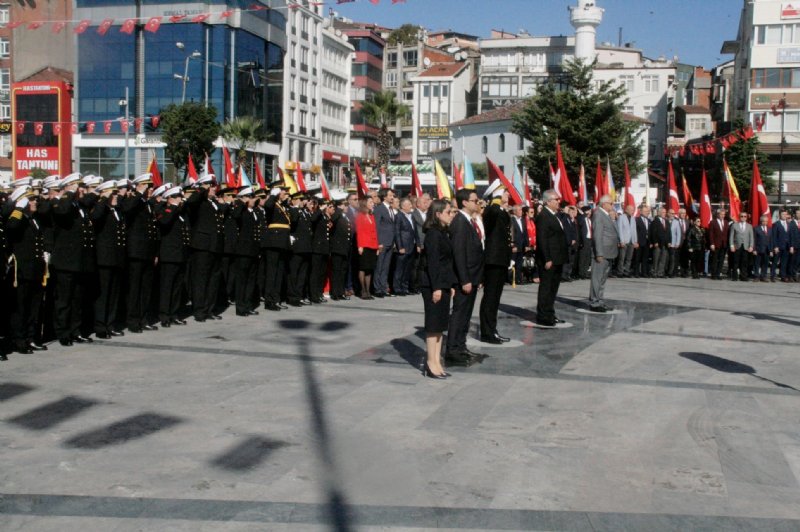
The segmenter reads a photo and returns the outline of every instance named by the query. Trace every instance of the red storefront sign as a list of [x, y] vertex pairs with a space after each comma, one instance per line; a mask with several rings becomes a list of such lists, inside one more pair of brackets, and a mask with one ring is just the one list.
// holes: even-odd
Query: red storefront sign
[[345, 154], [341, 154], [333, 152], [323, 150], [323, 160], [327, 161], [331, 161], [345, 164], [349, 164], [349, 156]]
[[47, 171], [52, 174], [58, 174], [60, 170], [59, 151], [58, 147], [24, 147], [15, 150], [15, 176], [20, 177], [24, 177], [29, 175], [31, 169], [38, 168]]

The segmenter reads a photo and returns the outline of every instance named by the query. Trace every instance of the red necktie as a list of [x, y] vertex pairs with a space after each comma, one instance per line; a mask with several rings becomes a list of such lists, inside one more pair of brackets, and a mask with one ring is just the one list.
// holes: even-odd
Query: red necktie
[[482, 240], [482, 235], [479, 227], [477, 223], [473, 218], [471, 221], [471, 222], [480, 240], [481, 238]]

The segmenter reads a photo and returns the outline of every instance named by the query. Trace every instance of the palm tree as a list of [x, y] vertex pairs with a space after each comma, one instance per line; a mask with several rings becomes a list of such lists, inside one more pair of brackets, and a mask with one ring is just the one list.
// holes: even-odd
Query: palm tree
[[232, 145], [236, 152], [237, 163], [247, 163], [247, 158], [248, 150], [255, 147], [257, 143], [267, 140], [269, 136], [264, 127], [264, 122], [251, 116], [241, 116], [228, 120], [221, 126], [221, 134], [224, 140]]
[[388, 167], [389, 153], [394, 144], [392, 135], [389, 131], [389, 127], [395, 124], [399, 120], [407, 117], [410, 113], [409, 107], [397, 101], [393, 92], [389, 91], [382, 91], [374, 94], [371, 100], [364, 101], [362, 111], [365, 120], [372, 125], [380, 129], [380, 133], [378, 137], [378, 162], [380, 167]]

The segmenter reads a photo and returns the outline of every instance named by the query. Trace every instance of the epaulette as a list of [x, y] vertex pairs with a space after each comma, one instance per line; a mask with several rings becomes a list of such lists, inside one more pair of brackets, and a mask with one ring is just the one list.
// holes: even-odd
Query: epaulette
[[17, 220], [22, 219], [23, 215], [23, 211], [19, 209], [15, 209], [8, 218]]

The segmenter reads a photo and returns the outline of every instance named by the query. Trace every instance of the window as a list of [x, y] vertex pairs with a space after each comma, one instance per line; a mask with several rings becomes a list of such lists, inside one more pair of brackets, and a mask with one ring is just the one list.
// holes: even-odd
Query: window
[[413, 90], [408, 90], [403, 92], [403, 99], [406, 101], [413, 101]]
[[443, 98], [447, 98], [449, 93], [449, 85], [445, 84], [443, 84], [441, 88], [441, 95]]
[[489, 77], [483, 79], [482, 94], [485, 97], [518, 97], [518, 78], [514, 77]]
[[502, 153], [503, 152], [505, 152], [505, 136], [504, 134], [500, 134], [498, 140], [498, 151]]
[[439, 114], [437, 113], [431, 113], [431, 121], [430, 125], [436, 127], [440, 126], [439, 121]]
[[434, 84], [432, 87], [432, 95], [434, 98], [438, 98], [440, 94], [440, 87], [438, 84]]
[[429, 150], [429, 144], [428, 140], [421, 140], [420, 142], [420, 146], [419, 148], [420, 154], [427, 154]]
[[5, 4], [1, 5], [0, 6], [0, 25], [6, 25], [9, 21], [9, 5]]
[[427, 84], [423, 85], [423, 97], [427, 98], [431, 97], [430, 96], [431, 87], [430, 84]]
[[629, 94], [630, 93], [634, 92], [635, 86], [635, 75], [623, 75], [618, 77], [621, 84], [626, 90]]
[[518, 151], [523, 151], [524, 149], [524, 139], [522, 136], [518, 136]]
[[488, 138], [485, 136], [483, 136], [481, 142], [481, 150], [482, 154], [487, 154], [488, 152]]
[[5, 38], [0, 38], [0, 58], [5, 58], [9, 57], [11, 53], [10, 46], [10, 41]]
[[650, 119], [653, 112], [654, 107], [652, 106], [643, 106], [643, 112], [644, 118]]
[[11, 147], [11, 135], [2, 135], [0, 138], [0, 157], [10, 157]]
[[751, 82], [753, 88], [800, 88], [800, 68], [769, 68], [765, 69], [752, 69]]
[[642, 77], [644, 84], [644, 91], [650, 93], [654, 93], [659, 92], [659, 77], [656, 75], [646, 75]]
[[758, 45], [800, 44], [800, 25], [796, 24], [775, 24], [769, 25], [756, 26], [756, 41]]
[[426, 127], [430, 125], [430, 113], [421, 113], [421, 126]]
[[630, 105], [628, 105], [622, 107], [622, 111], [625, 113], [631, 114], [635, 114], [635, 110], [634, 106]]
[[448, 125], [448, 114], [446, 113], [441, 113], [440, 118], [440, 124], [441, 126], [445, 126]]
[[398, 54], [397, 52], [390, 52], [388, 53], [387, 54], [387, 67], [390, 68], [397, 68]]
[[11, 118], [11, 107], [10, 102], [0, 102], [0, 119], [7, 120]]
[[397, 72], [395, 71], [393, 72], [387, 72], [386, 77], [386, 86], [389, 87], [396, 87], [397, 85]]
[[0, 71], [0, 90], [6, 91], [10, 90], [10, 69], [6, 68], [2, 68]]
[[409, 67], [416, 67], [418, 63], [418, 54], [417, 50], [403, 50], [403, 62], [404, 66]]

